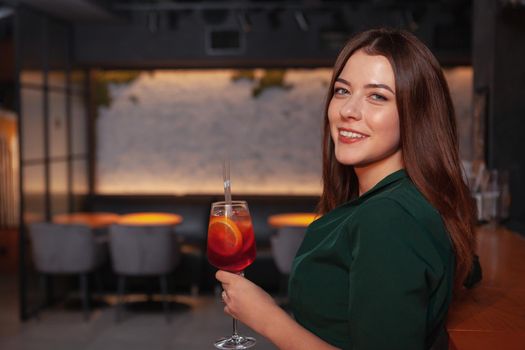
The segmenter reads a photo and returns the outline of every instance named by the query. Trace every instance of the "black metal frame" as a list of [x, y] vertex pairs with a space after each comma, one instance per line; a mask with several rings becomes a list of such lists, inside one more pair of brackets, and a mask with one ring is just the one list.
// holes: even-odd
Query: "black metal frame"
[[[26, 206], [25, 199], [24, 174], [25, 166], [38, 164], [44, 166], [44, 183], [45, 219], [49, 221], [52, 215], [51, 170], [51, 164], [58, 162], [67, 162], [67, 207], [70, 212], [74, 209], [73, 176], [73, 160], [85, 159], [88, 171], [91, 165], [90, 156], [92, 150], [86, 147], [84, 154], [74, 154], [72, 147], [73, 123], [72, 96], [79, 93], [72, 89], [71, 72], [73, 65], [72, 56], [73, 38], [71, 25], [48, 15], [18, 4], [15, 7], [14, 23], [15, 61], [15, 107], [18, 120], [19, 140], [19, 187], [20, 205], [19, 234], [19, 315], [21, 320], [27, 320], [37, 311], [30, 308], [28, 304], [28, 271], [26, 266], [28, 257], [27, 250], [28, 234], [24, 216]], [[42, 40], [42, 54], [43, 60], [41, 69], [43, 76], [42, 84], [25, 83], [21, 81], [22, 64], [21, 35], [21, 29], [22, 23], [20, 15], [22, 11], [29, 11], [43, 17]], [[43, 128], [44, 154], [41, 159], [23, 159], [24, 152], [23, 148], [24, 140], [24, 121], [22, 107], [22, 89], [33, 89], [43, 92]], [[60, 23], [66, 30], [67, 39], [63, 44], [66, 50], [65, 63], [63, 69], [66, 78], [64, 87], [50, 86], [48, 78], [50, 71], [49, 50], [49, 26], [51, 22]], [[66, 131], [65, 138], [66, 156], [56, 157], [50, 157], [50, 109], [49, 96], [52, 91], [62, 92], [65, 96], [65, 127]], [[82, 92], [84, 104], [88, 101], [86, 89]], [[86, 112], [85, 117], [86, 127], [90, 116]]]

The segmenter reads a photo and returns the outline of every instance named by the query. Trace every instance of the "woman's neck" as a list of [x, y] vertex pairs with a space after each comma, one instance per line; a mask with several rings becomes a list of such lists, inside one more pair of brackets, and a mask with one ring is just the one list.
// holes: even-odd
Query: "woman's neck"
[[372, 188], [383, 179], [394, 172], [404, 168], [401, 151], [398, 151], [391, 156], [385, 159], [363, 166], [354, 166], [355, 173], [358, 179], [359, 187], [359, 196], [361, 196]]

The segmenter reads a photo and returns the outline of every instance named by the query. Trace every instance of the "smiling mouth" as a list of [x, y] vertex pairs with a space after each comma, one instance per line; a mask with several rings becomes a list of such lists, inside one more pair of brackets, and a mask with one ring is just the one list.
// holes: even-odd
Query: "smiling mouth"
[[369, 137], [370, 136], [353, 130], [342, 128], [338, 128], [338, 140], [339, 142], [347, 144], [351, 144], [362, 141]]
[[347, 130], [339, 129], [339, 135], [345, 138], [354, 139], [363, 139], [369, 136], [359, 133]]

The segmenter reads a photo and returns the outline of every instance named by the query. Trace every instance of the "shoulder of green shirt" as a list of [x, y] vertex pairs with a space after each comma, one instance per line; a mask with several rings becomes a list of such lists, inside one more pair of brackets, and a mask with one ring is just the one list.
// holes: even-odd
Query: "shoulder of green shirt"
[[[438, 212], [427, 202], [417, 189], [402, 185], [380, 193], [368, 199], [359, 206], [348, 226], [349, 231], [366, 232], [367, 237], [359, 237], [360, 233], [351, 238], [352, 242], [356, 240], [370, 242], [377, 242], [382, 241], [401, 251], [408, 248], [428, 256], [431, 260], [440, 265], [447, 261], [452, 251], [452, 244], [442, 219]], [[368, 247], [372, 249], [378, 249], [378, 247]], [[400, 245], [393, 242], [404, 243]]]

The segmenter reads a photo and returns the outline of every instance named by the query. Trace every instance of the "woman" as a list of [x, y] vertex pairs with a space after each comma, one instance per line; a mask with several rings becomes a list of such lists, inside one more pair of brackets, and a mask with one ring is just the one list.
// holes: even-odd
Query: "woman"
[[323, 157], [323, 192], [319, 206], [322, 217], [310, 225], [295, 259], [290, 279], [290, 299], [295, 320], [277, 306], [271, 297], [254, 284], [240, 276], [222, 271], [216, 274], [224, 289], [225, 311], [266, 337], [281, 349], [447, 349], [448, 345], [445, 321], [453, 290], [460, 288], [471, 267], [474, 245], [474, 210], [460, 170], [454, 112], [448, 88], [439, 64], [429, 50], [413, 35], [405, 31], [378, 29], [364, 32], [350, 40], [339, 55], [335, 65], [325, 111]]

